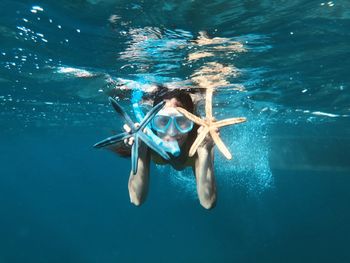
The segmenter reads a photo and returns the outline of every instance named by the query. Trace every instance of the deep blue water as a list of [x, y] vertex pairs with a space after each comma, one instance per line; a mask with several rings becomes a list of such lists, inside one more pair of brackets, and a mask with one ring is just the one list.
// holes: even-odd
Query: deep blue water
[[[0, 143], [1, 174], [0, 179], [0, 262], [218, 262], [350, 262], [350, 213], [349, 208], [350, 156], [350, 58], [350, 3], [346, 1], [132, 1], [6, 1], [0, 1]], [[109, 105], [107, 95], [121, 81], [132, 80], [134, 85], [158, 82], [187, 84], [207, 65], [218, 65], [233, 70], [223, 77], [226, 81], [214, 95], [214, 112], [218, 119], [245, 115], [249, 120], [245, 124], [222, 129], [221, 134], [234, 156], [233, 161], [227, 161], [216, 151], [215, 170], [218, 187], [218, 203], [213, 210], [207, 211], [200, 206], [196, 196], [195, 183], [191, 171], [177, 172], [168, 168], [152, 166], [150, 190], [146, 203], [138, 208], [129, 203], [127, 185], [130, 162], [107, 151], [92, 149], [94, 143], [119, 129], [122, 124]], [[199, 45], [198, 36], [204, 31], [215, 43]], [[127, 108], [131, 93], [126, 91], [120, 100]], [[196, 53], [213, 55], [198, 59], [189, 59]], [[245, 50], [229, 48], [239, 41]]]

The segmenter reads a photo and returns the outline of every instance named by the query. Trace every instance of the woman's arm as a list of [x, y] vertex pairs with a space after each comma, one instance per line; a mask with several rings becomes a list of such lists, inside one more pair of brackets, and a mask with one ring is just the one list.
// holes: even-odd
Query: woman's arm
[[[139, 155], [137, 165], [137, 171], [135, 175], [131, 170], [130, 174], [128, 186], [130, 199], [130, 202], [138, 206], [142, 204], [145, 200], [148, 192], [149, 178], [150, 155], [150, 151], [146, 145], [141, 140], [139, 143]], [[132, 145], [132, 140], [128, 143]]]
[[150, 151], [146, 145], [140, 140], [139, 152], [137, 172], [135, 175], [131, 170], [128, 184], [129, 194], [131, 203], [132, 203], [138, 206], [142, 204], [145, 200], [148, 192], [149, 181], [150, 161]]
[[216, 185], [214, 173], [214, 151], [213, 147], [214, 145], [211, 139], [207, 138], [202, 145], [199, 146], [197, 150], [197, 157], [195, 160], [194, 172], [196, 177], [197, 187], [197, 191], [200, 203], [204, 208], [209, 209], [213, 208], [216, 203]]

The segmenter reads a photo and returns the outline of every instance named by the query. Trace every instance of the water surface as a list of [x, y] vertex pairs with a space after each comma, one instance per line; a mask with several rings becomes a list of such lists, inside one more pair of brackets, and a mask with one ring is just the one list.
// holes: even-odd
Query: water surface
[[[219, 1], [47, 1], [5, 1], [0, 2], [2, 13], [0, 20], [0, 103], [1, 151], [0, 204], [2, 208], [0, 248], [0, 262], [254, 262], [349, 262], [349, 190], [350, 109], [349, 86], [350, 14], [348, 1]], [[90, 146], [120, 128], [122, 123], [109, 104], [107, 97], [123, 81], [131, 82], [134, 87], [156, 82], [182, 86], [191, 85], [191, 81], [202, 81], [203, 71], [210, 69], [215, 73], [206, 75], [206, 80], [218, 76], [221, 82], [214, 97], [214, 113], [217, 119], [242, 116], [249, 118], [247, 123], [222, 129], [221, 134], [234, 156], [233, 161], [227, 161], [216, 151], [216, 174], [219, 194], [217, 207], [209, 212], [201, 208], [196, 196], [194, 179], [190, 170], [177, 172], [165, 167], [152, 167], [150, 191], [147, 202], [138, 209], [129, 203], [127, 185], [130, 161]], [[131, 92], [126, 91], [120, 101], [127, 107]]]

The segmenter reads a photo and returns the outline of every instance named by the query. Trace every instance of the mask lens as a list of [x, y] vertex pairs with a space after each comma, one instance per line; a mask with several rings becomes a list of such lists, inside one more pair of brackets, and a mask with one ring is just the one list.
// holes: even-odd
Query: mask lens
[[193, 122], [188, 119], [184, 116], [177, 116], [175, 117], [176, 125], [179, 131], [185, 133], [189, 131], [193, 128]]
[[160, 115], [156, 115], [153, 120], [152, 125], [155, 130], [161, 132], [165, 132], [167, 129], [169, 125], [170, 121], [170, 117], [168, 116]]

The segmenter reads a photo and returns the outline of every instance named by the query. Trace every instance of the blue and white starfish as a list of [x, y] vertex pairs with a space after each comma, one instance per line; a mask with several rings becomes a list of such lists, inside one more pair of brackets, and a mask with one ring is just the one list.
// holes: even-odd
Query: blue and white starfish
[[161, 109], [164, 106], [165, 102], [164, 100], [155, 106], [147, 113], [142, 121], [138, 127], [135, 124], [129, 116], [118, 103], [114, 98], [108, 97], [115, 111], [123, 117], [130, 130], [129, 132], [125, 132], [109, 137], [95, 144], [93, 147], [98, 148], [107, 147], [105, 146], [111, 145], [129, 138], [134, 136], [134, 140], [131, 151], [131, 163], [133, 175], [137, 173], [138, 155], [139, 139], [143, 141], [147, 146], [156, 152], [162, 157], [167, 160], [171, 159], [164, 149], [149, 138], [143, 131], [146, 126], [152, 119]]

